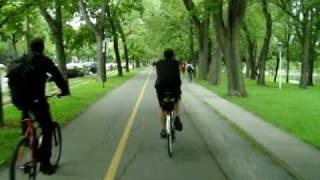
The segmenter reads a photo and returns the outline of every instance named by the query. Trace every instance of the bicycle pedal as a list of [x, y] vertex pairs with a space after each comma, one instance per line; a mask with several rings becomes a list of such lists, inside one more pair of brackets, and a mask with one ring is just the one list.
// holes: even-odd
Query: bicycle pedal
[[29, 173], [31, 168], [31, 165], [28, 163], [27, 163], [23, 165], [18, 168], [19, 169], [25, 173]]

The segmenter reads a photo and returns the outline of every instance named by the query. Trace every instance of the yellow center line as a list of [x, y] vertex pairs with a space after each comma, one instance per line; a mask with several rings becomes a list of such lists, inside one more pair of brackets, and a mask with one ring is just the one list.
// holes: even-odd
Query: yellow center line
[[114, 180], [119, 164], [121, 160], [122, 155], [125, 149], [128, 139], [133, 124], [137, 113], [143, 98], [145, 91], [145, 90], [150, 79], [150, 74], [152, 73], [149, 73], [147, 78], [145, 81], [138, 98], [131, 114], [129, 118], [128, 123], [126, 127], [118, 145], [116, 151], [110, 164], [106, 175], [104, 179], [105, 180]]

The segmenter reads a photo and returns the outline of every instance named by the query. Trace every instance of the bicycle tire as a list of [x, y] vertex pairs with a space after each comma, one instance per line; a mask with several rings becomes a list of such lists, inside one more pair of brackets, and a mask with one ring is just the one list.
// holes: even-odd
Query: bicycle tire
[[168, 142], [168, 153], [169, 157], [172, 157], [173, 155], [173, 147], [172, 146], [173, 138], [171, 134], [168, 134], [167, 138]]
[[[36, 179], [37, 169], [37, 163], [35, 162], [30, 158], [29, 158], [32, 154], [32, 150], [29, 144], [27, 144], [27, 139], [24, 137], [20, 138], [15, 146], [13, 154], [11, 163], [10, 164], [9, 175], [9, 179], [12, 180], [18, 180], [23, 179], [34, 180]], [[28, 155], [26, 154], [31, 154], [28, 158]]]
[[62, 137], [60, 125], [56, 122], [53, 122], [53, 126], [52, 141], [52, 154], [50, 160], [51, 164], [57, 168], [59, 164], [61, 158], [62, 150]]
[[170, 126], [169, 131], [170, 133], [167, 134], [167, 138], [168, 146], [167, 144], [168, 149], [168, 153], [169, 157], [172, 157], [173, 155], [173, 140], [174, 136], [173, 131], [172, 120], [172, 116], [169, 117], [171, 118], [166, 120], [169, 120], [169, 128]]

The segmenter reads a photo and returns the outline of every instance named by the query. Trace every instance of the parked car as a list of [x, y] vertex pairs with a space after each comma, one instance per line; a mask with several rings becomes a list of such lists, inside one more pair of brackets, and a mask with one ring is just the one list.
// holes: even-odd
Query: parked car
[[73, 69], [67, 69], [67, 74], [68, 78], [70, 78], [81, 77], [85, 75], [84, 71], [82, 71], [84, 70], [79, 68], [75, 68]]
[[85, 62], [83, 65], [83, 69], [84, 67], [85, 72], [87, 72], [87, 74], [93, 74], [97, 73], [97, 64], [94, 62]]

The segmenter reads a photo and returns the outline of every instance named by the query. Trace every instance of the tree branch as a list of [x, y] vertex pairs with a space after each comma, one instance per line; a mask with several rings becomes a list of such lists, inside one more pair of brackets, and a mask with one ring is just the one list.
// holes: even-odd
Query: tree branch
[[10, 15], [8, 16], [3, 20], [0, 22], [0, 30], [2, 26], [8, 21], [10, 17], [14, 16], [15, 15]]
[[56, 20], [52, 18], [50, 14], [47, 11], [46, 7], [45, 7], [41, 4], [40, 3], [39, 7], [41, 14], [45, 19], [48, 23], [52, 30], [55, 32], [57, 31], [57, 27]]
[[80, 11], [86, 22], [86, 23], [91, 30], [97, 33], [98, 31], [98, 29], [96, 25], [94, 25], [90, 19], [86, 10], [85, 7], [83, 0], [79, 0], [79, 5]]
[[2, 26], [10, 20], [10, 18], [14, 17], [16, 16], [16, 12], [23, 12], [33, 5], [33, 3], [29, 3], [22, 6], [22, 7], [12, 12], [3, 19], [0, 23], [0, 30]]
[[193, 11], [195, 6], [192, 0], [183, 0], [184, 3], [186, 8], [189, 12], [190, 13], [193, 20], [193, 21], [197, 27], [200, 27], [201, 25], [201, 20], [200, 22], [199, 18], [192, 14], [192, 10]]
[[298, 16], [293, 14], [292, 11], [291, 12], [288, 8], [288, 4], [292, 5], [290, 4], [292, 4], [291, 2], [287, 3], [289, 2], [285, 2], [282, 0], [278, 0], [280, 1], [277, 1], [274, 3], [288, 15], [296, 20], [298, 19]]
[[218, 4], [219, 8], [218, 13], [214, 14], [213, 15], [215, 29], [217, 34], [216, 35], [217, 40], [220, 45], [221, 48], [224, 52], [224, 48], [225, 44], [223, 38], [224, 40], [226, 29], [223, 18], [223, 1], [221, 0], [219, 0]]

